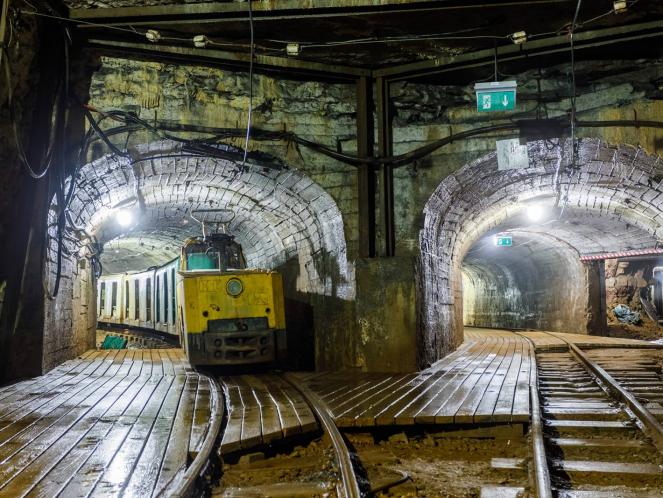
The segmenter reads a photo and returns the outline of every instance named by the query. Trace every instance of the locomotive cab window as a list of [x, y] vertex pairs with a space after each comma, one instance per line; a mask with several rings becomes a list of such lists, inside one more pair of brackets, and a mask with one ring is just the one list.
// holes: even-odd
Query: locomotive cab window
[[246, 266], [244, 256], [240, 245], [235, 241], [233, 236], [226, 234], [214, 234], [209, 236], [205, 240], [199, 239], [189, 239], [185, 244], [183, 248], [183, 259], [185, 263], [184, 269], [188, 271], [203, 271], [215, 270], [226, 271], [232, 269], [244, 269]]
[[176, 308], [177, 310], [176, 301], [176, 288], [175, 271], [174, 267], [171, 271], [171, 313], [172, 311], [171, 323], [174, 324], [176, 323]]

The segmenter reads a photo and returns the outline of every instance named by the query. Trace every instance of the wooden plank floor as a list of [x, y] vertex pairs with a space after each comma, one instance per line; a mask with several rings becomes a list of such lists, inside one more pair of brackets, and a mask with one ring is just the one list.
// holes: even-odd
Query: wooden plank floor
[[210, 380], [192, 371], [180, 349], [124, 350], [89, 351], [77, 359], [67, 362], [43, 376], [0, 388], [0, 496], [12, 497], [138, 496], [146, 497], [156, 495], [185, 469], [190, 455], [194, 456], [206, 437], [210, 418]]
[[400, 374], [329, 373], [303, 377], [302, 380], [322, 398], [338, 425], [346, 427], [355, 426], [434, 424], [457, 424], [495, 422], [504, 423], [529, 421], [529, 393], [530, 371], [533, 366], [533, 352], [528, 341], [524, 338], [507, 331], [469, 330], [464, 344], [457, 351], [420, 373]]
[[300, 392], [278, 375], [263, 374], [265, 375], [246, 375], [221, 378], [226, 404], [227, 421], [219, 451], [224, 454], [247, 449], [262, 444], [269, 444], [278, 440], [300, 434], [316, 431], [318, 427], [315, 417]]

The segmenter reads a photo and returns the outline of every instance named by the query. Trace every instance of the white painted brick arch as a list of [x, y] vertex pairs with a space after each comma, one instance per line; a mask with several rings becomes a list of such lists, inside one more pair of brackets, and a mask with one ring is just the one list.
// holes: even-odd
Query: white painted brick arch
[[568, 196], [565, 211], [560, 220], [544, 227], [526, 227], [527, 233], [552, 235], [572, 246], [578, 255], [653, 247], [663, 235], [663, 161], [639, 148], [624, 145], [612, 146], [595, 139], [585, 139], [578, 142], [577, 170], [572, 175], [556, 174], [558, 167], [569, 164], [569, 142], [537, 141], [527, 144], [531, 167], [519, 170], [498, 171], [496, 154], [492, 153], [466, 165], [442, 181], [424, 207], [424, 226], [420, 234], [421, 264], [419, 279], [420, 303], [419, 359], [421, 364], [428, 364], [453, 351], [462, 341], [462, 304], [461, 265], [468, 250], [487, 232], [494, 230], [522, 229], [508, 221], [521, 215], [528, 204], [539, 198], [553, 199], [559, 191]]
[[[334, 295], [347, 299], [354, 294], [354, 278], [349, 269], [341, 214], [333, 199], [318, 185], [299, 171], [290, 169], [276, 170], [248, 163], [241, 170], [234, 162], [212, 157], [195, 157], [182, 152], [178, 143], [166, 141], [145, 145], [133, 151], [134, 165], [126, 159], [108, 155], [84, 166], [78, 177], [78, 186], [70, 208], [73, 220], [111, 249], [103, 257], [110, 273], [121, 269], [125, 264], [141, 265], [140, 255], [144, 254], [144, 268], [154, 264], [156, 259], [175, 258], [179, 253], [179, 247], [184, 238], [200, 234], [200, 226], [189, 217], [190, 209], [211, 208], [229, 208], [236, 214], [228, 229], [243, 246], [250, 267], [276, 268], [295, 258], [298, 262], [297, 292]], [[137, 224], [122, 234], [112, 220], [112, 207], [139, 195], [145, 203]], [[177, 156], [138, 160], [150, 156]], [[49, 260], [55, 256], [50, 250]]]

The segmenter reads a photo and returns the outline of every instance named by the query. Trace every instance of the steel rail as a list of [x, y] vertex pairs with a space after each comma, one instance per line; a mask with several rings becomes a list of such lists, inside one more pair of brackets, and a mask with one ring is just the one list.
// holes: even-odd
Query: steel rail
[[517, 333], [515, 329], [507, 329], [529, 342], [531, 348], [533, 361], [532, 363], [533, 367], [530, 373], [530, 397], [531, 411], [530, 430], [532, 437], [533, 456], [535, 471], [535, 485], [538, 498], [553, 498], [551, 479], [547, 459], [543, 434], [543, 425], [539, 398], [538, 393], [538, 375], [537, 371], [535, 345], [532, 340]]
[[587, 369], [594, 377], [601, 381], [602, 386], [612, 397], [625, 404], [636, 417], [642, 430], [652, 441], [655, 447], [663, 454], [663, 426], [651, 412], [631, 393], [626, 389], [613, 377], [608, 372], [595, 362], [590, 359], [581, 349], [574, 344], [558, 334], [554, 335], [548, 332], [544, 332], [552, 337], [562, 340], [567, 344], [569, 351], [573, 357]]
[[327, 411], [322, 400], [311, 390], [291, 374], [286, 373], [281, 376], [299, 391], [316, 414], [326, 432], [329, 436], [335, 449], [342, 481], [342, 495], [346, 498], [361, 498], [361, 493], [355, 472], [352, 463], [349, 451], [342, 435], [335, 424], [332, 418]]
[[575, 345], [563, 339], [569, 345], [569, 349], [573, 357], [585, 366], [592, 374], [603, 382], [607, 390], [617, 399], [628, 406], [640, 423], [645, 434], [650, 437], [654, 445], [663, 454], [663, 426], [649, 410], [631, 393], [627, 390], [602, 367], [587, 357], [583, 351]]
[[[536, 490], [538, 498], [553, 498], [552, 488], [543, 435], [543, 427], [539, 397], [538, 396], [538, 376], [536, 372], [536, 359], [534, 362], [534, 368], [531, 375], [530, 393], [531, 411], [531, 423], [530, 428], [532, 436], [533, 454], [535, 469], [535, 478]], [[534, 347], [532, 346], [533, 356], [535, 357]]]
[[210, 405], [211, 411], [210, 421], [206, 435], [200, 450], [192, 462], [186, 469], [181, 478], [177, 479], [181, 474], [181, 469], [175, 473], [174, 478], [161, 489], [155, 496], [166, 496], [176, 498], [186, 498], [192, 496], [195, 490], [199, 476], [203, 473], [212, 453], [221, 428], [224, 410], [224, 404], [219, 393], [222, 391], [217, 379], [198, 373], [203, 377], [207, 378], [210, 382], [211, 392], [211, 401]]

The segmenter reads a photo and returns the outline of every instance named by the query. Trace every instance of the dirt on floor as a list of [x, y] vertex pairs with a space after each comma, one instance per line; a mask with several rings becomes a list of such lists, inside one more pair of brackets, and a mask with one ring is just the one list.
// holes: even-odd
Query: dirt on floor
[[[493, 488], [519, 490], [516, 494], [503, 495], [528, 497], [528, 471], [526, 463], [529, 443], [519, 427], [499, 429], [497, 436], [479, 437], [454, 437], [450, 433], [417, 431], [409, 433], [401, 432], [382, 434], [363, 432], [345, 434], [353, 458], [362, 494], [383, 498], [390, 497], [470, 498], [482, 496], [481, 492]], [[221, 480], [211, 494], [215, 497], [261, 496], [282, 497], [335, 497], [339, 476], [333, 451], [324, 439], [316, 439], [305, 444], [280, 450], [268, 449], [235, 457], [224, 463]]]
[[608, 328], [607, 332], [609, 337], [628, 339], [637, 339], [650, 341], [663, 339], [663, 328], [653, 321], [643, 312], [641, 323], [637, 325], [625, 324], [618, 321], [613, 312], [609, 309], [608, 314]]
[[[482, 489], [496, 487], [523, 488], [519, 496], [527, 496], [528, 477], [526, 468], [527, 448], [524, 438], [514, 439], [497, 439], [449, 438], [443, 433], [408, 436], [403, 433], [398, 433], [375, 444], [353, 444], [370, 482], [370, 488], [376, 497], [442, 497], [465, 498], [481, 496]], [[506, 468], [498, 469], [492, 464], [498, 460]], [[395, 486], [390, 485], [400, 480], [404, 482]]]
[[254, 496], [332, 498], [337, 496], [335, 485], [338, 480], [338, 473], [333, 449], [321, 439], [315, 439], [308, 443], [289, 448], [253, 452], [231, 458], [224, 462], [221, 480], [212, 493], [212, 497], [250, 497]]

